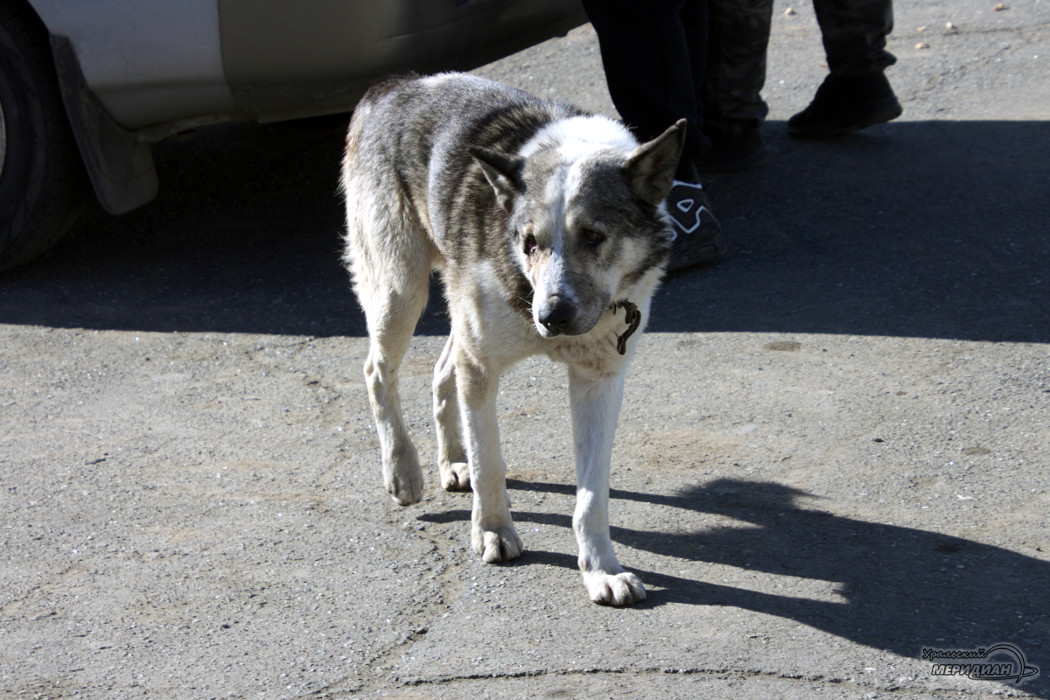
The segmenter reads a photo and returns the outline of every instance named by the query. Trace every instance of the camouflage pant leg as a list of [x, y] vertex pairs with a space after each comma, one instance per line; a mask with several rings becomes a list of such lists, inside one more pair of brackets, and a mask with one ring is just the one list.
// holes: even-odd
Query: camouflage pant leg
[[772, 18], [773, 0], [709, 0], [710, 20], [710, 36], [707, 65], [702, 88], [705, 130], [727, 134], [737, 133], [742, 130], [759, 126], [768, 114], [768, 108], [760, 94], [766, 78], [766, 57]]
[[814, 8], [821, 31], [830, 73], [840, 76], [862, 76], [877, 73], [896, 62], [895, 57], [885, 50], [887, 37], [893, 29], [892, 0], [813, 0]]

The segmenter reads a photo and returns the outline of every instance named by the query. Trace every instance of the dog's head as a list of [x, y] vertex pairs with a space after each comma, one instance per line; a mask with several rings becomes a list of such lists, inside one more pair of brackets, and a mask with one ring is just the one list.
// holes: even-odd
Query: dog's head
[[671, 186], [686, 135], [684, 119], [655, 139], [640, 146], [621, 125], [600, 117], [577, 117], [558, 122], [541, 132], [513, 157], [485, 149], [474, 149], [471, 154], [479, 161], [501, 207], [508, 213], [508, 230], [514, 259], [533, 289], [531, 305], [533, 322], [542, 337], [588, 333], [611, 303], [642, 278], [663, 271], [673, 238], [664, 203]]

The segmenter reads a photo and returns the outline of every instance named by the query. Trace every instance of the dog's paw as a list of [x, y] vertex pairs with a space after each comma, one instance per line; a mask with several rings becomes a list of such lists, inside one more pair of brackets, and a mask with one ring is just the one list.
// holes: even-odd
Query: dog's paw
[[384, 477], [386, 490], [399, 505], [405, 506], [417, 503], [423, 498], [423, 473], [417, 462], [412, 469], [411, 465], [389, 470]]
[[471, 487], [468, 464], [465, 462], [453, 462], [440, 464], [440, 475], [443, 488], [448, 491], [469, 491]]
[[408, 479], [403, 479], [396, 476], [386, 483], [386, 490], [397, 503], [402, 506], [408, 506], [419, 502], [422, 498], [423, 489], [421, 475], [418, 479], [410, 475]]
[[623, 606], [635, 604], [646, 598], [646, 592], [640, 579], [631, 572], [623, 572], [615, 575], [601, 572], [591, 572], [582, 574], [590, 597], [593, 602], [604, 605]]
[[520, 556], [523, 550], [523, 545], [512, 523], [494, 530], [485, 530], [478, 526], [472, 527], [472, 550], [487, 563], [492, 563], [511, 560]]

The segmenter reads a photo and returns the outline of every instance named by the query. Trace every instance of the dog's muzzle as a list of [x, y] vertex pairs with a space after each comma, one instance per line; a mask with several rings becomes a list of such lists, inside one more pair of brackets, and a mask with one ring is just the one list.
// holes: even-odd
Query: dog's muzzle
[[577, 305], [570, 299], [552, 294], [537, 315], [538, 322], [547, 332], [549, 337], [560, 335], [564, 333], [571, 333], [577, 317]]
[[[575, 327], [578, 314], [577, 305], [572, 300], [556, 295], [548, 297], [547, 302], [537, 315], [537, 321], [545, 332], [546, 337], [553, 337], [564, 334], [571, 335], [580, 333]], [[621, 300], [611, 304], [608, 308], [615, 315], [619, 309], [624, 309], [627, 328], [623, 333], [618, 335], [616, 342], [617, 351], [622, 355], [626, 354], [626, 344], [628, 340], [639, 328], [641, 321], [641, 314], [636, 305], [627, 300]]]

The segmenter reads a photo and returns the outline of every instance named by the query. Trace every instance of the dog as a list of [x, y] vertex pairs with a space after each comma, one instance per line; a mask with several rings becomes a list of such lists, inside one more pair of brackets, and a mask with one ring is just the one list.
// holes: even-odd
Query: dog
[[519, 557], [523, 546], [512, 522], [497, 424], [496, 399], [499, 376], [513, 363], [538, 353], [567, 364], [576, 464], [577, 498], [573, 519], [583, 580], [593, 602], [626, 606], [646, 598], [641, 580], [623, 569], [613, 551], [608, 522], [610, 459], [627, 367], [650, 313], [651, 299], [663, 275], [674, 235], [665, 203], [685, 141], [684, 119], [643, 145], [620, 123], [471, 75], [448, 73], [430, 76], [404, 75], [383, 79], [368, 90], [351, 117], [342, 165], [341, 188], [346, 204], [345, 262], [366, 319], [370, 342], [364, 372], [380, 444], [383, 479], [388, 493], [402, 506], [421, 500], [424, 475], [403, 420], [398, 389], [398, 370], [428, 297], [430, 273], [439, 270], [449, 310], [451, 333], [433, 372], [433, 404], [441, 485], [448, 490], [473, 490], [471, 541], [473, 551], [488, 563]]

